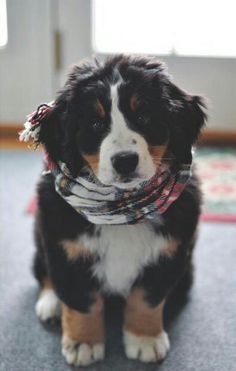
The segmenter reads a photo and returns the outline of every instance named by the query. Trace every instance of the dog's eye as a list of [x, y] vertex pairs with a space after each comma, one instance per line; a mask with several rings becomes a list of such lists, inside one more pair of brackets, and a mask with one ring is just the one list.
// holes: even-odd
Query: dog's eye
[[103, 131], [104, 127], [104, 123], [100, 121], [96, 121], [92, 123], [92, 127], [95, 132], [98, 133], [102, 131]]
[[136, 120], [138, 126], [143, 127], [144, 127], [148, 124], [149, 120], [148, 117], [147, 117], [143, 115], [139, 115]]

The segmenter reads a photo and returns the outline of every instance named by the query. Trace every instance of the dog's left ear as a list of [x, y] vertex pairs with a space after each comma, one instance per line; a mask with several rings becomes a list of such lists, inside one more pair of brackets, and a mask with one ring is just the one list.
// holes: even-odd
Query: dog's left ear
[[192, 155], [191, 152], [192, 146], [199, 136], [201, 130], [205, 123], [207, 118], [206, 111], [206, 106], [202, 97], [188, 94], [184, 91], [178, 88], [177, 86], [170, 82], [168, 88], [168, 119], [170, 130], [170, 137], [169, 141], [171, 150], [178, 160], [182, 163], [191, 163], [192, 159]]

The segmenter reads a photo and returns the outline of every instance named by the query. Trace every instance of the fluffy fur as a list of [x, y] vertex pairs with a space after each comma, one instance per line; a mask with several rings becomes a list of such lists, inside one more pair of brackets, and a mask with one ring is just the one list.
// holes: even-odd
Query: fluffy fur
[[[84, 365], [103, 358], [104, 350], [97, 357], [93, 351], [98, 346], [103, 348], [104, 339], [101, 315], [103, 306], [97, 305], [109, 293], [121, 295], [128, 303], [135, 289], [142, 290], [141, 303], [132, 301], [131, 309], [139, 319], [139, 330], [132, 324], [124, 328], [124, 345], [127, 356], [147, 362], [163, 359], [169, 348], [168, 338], [162, 327], [162, 314], [155, 319], [155, 308], [166, 301], [169, 295], [189, 270], [196, 229], [200, 212], [200, 194], [196, 178], [194, 174], [185, 190], [176, 202], [158, 219], [153, 222], [146, 221], [135, 225], [113, 226], [95, 226], [84, 219], [55, 192], [53, 176], [48, 174], [41, 177], [38, 187], [39, 204], [35, 226], [35, 234], [37, 249], [34, 265], [35, 274], [44, 291], [37, 305], [37, 312], [41, 320], [50, 318], [59, 304], [52, 294], [45, 294], [44, 281], [49, 279], [57, 296], [70, 312], [70, 317], [64, 312], [62, 352], [69, 363]], [[191, 147], [196, 140], [205, 120], [204, 106], [200, 97], [191, 95], [178, 88], [170, 79], [164, 65], [153, 58], [117, 56], [100, 65], [96, 60], [78, 65], [74, 67], [64, 87], [58, 95], [54, 108], [42, 122], [40, 140], [45, 146], [52, 160], [65, 162], [75, 177], [80, 171], [84, 156], [102, 183], [130, 187], [152, 176], [160, 163], [165, 162], [168, 167], [191, 161]], [[95, 339], [90, 323], [97, 323], [99, 338]], [[145, 328], [145, 323], [153, 322], [152, 330]], [[137, 158], [135, 163], [130, 159], [130, 155]], [[140, 314], [138, 307], [143, 309]]]

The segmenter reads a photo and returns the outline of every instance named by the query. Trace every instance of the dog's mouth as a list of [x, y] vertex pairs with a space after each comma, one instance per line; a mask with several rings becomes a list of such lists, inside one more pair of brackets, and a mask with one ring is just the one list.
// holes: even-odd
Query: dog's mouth
[[135, 174], [132, 174], [124, 176], [116, 175], [113, 180], [111, 184], [120, 188], [132, 188], [137, 186], [142, 182], [147, 179], [143, 177], [139, 174], [137, 173], [133, 173]]
[[133, 182], [136, 178], [137, 180], [137, 176], [120, 176], [119, 178], [119, 182], [124, 183], [128, 183]]

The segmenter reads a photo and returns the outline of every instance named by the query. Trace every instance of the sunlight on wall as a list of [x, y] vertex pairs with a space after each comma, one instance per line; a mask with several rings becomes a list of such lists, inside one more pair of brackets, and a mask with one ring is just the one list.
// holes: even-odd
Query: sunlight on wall
[[236, 57], [236, 44], [234, 39], [236, 34], [235, 20], [236, 8], [236, 4], [235, 0], [200, 0], [196, 1], [190, 0], [105, 0], [93, 0], [93, 47], [96, 52], [107, 53], [115, 53], [119, 52], [132, 53], [146, 53], [163, 55], [172, 54], [191, 56], [213, 56]]

